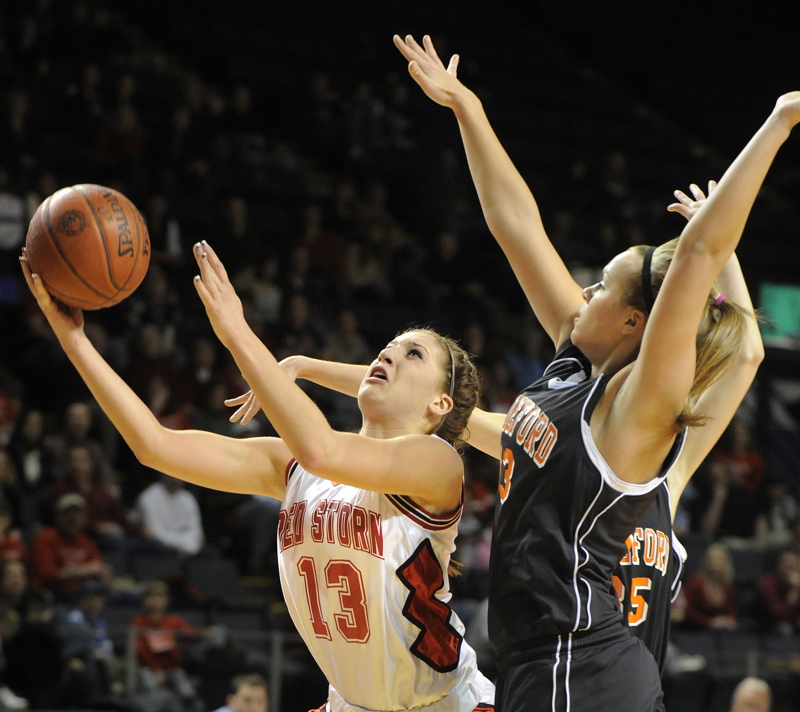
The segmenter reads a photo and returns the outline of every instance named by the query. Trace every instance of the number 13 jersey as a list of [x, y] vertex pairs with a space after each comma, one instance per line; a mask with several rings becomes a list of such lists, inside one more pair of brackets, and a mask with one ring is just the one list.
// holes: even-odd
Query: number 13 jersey
[[432, 712], [471, 712], [479, 702], [493, 702], [493, 687], [478, 670], [475, 653], [463, 640], [464, 626], [448, 604], [451, 597], [447, 573], [464, 499], [455, 512], [434, 516], [415, 504], [411, 498], [373, 492], [319, 478], [292, 461], [287, 469], [288, 481], [280, 513], [278, 537], [280, 581], [291, 618], [330, 684], [329, 701], [331, 712], [370, 710], [394, 711], [425, 707]]

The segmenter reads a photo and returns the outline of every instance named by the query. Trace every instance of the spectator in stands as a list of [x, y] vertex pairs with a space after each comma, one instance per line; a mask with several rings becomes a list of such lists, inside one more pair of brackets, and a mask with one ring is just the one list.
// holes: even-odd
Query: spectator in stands
[[161, 424], [168, 428], [178, 430], [191, 428], [192, 424], [188, 413], [189, 409], [178, 404], [179, 398], [174, 394], [175, 384], [163, 375], [155, 373], [151, 376], [146, 387], [146, 392], [143, 398]]
[[5, 642], [15, 635], [26, 618], [27, 609], [32, 595], [28, 583], [27, 571], [25, 566], [19, 559], [11, 559], [0, 563], [0, 710], [9, 709], [26, 709], [28, 705], [27, 700], [18, 696], [8, 685], [15, 682], [9, 679], [6, 669]]
[[286, 296], [284, 320], [276, 332], [280, 336], [275, 347], [281, 358], [296, 354], [302, 354], [312, 356], [318, 356], [323, 343], [324, 334], [317, 321], [312, 315], [312, 308], [308, 298], [302, 293], [294, 293]]
[[16, 634], [25, 619], [31, 595], [26, 567], [20, 560], [11, 559], [0, 563], [0, 710], [9, 709], [26, 709], [28, 705], [27, 701], [13, 692], [9, 686], [12, 681], [8, 678], [6, 670], [5, 642]]
[[260, 674], [242, 674], [234, 677], [231, 682], [231, 691], [227, 698], [226, 705], [217, 709], [215, 712], [268, 712], [268, 694], [266, 681]]
[[77, 590], [82, 582], [92, 579], [108, 583], [112, 576], [110, 568], [104, 562], [96, 545], [85, 532], [87, 513], [86, 501], [78, 493], [69, 493], [62, 496], [55, 505], [55, 526], [45, 528], [38, 533], [31, 545], [31, 581], [34, 587], [47, 587], [60, 599], [69, 599]]
[[544, 333], [538, 324], [529, 324], [524, 327], [517, 336], [517, 342], [506, 352], [505, 356], [512, 371], [515, 387], [519, 390], [536, 381], [543, 373], [546, 366], [549, 362], [548, 355], [544, 352], [547, 347]]
[[70, 446], [77, 444], [83, 444], [89, 449], [98, 481], [104, 485], [113, 485], [116, 481], [111, 463], [99, 440], [92, 436], [93, 418], [92, 409], [88, 402], [76, 401], [69, 404], [64, 413], [63, 426], [60, 431], [51, 435], [46, 439], [45, 443], [52, 461], [53, 473], [56, 480], [60, 480], [65, 477], [69, 468], [69, 458], [68, 453]]
[[52, 593], [44, 589], [32, 591], [18, 629], [4, 641], [7, 680], [12, 684], [13, 692], [28, 701], [31, 709], [69, 709], [81, 708], [84, 701], [84, 692], [82, 671], [78, 666], [68, 665], [63, 655], [63, 640], [54, 621], [55, 609]]
[[268, 577], [271, 585], [277, 586], [278, 578], [278, 555], [276, 542], [281, 504], [269, 496], [253, 494], [249, 496], [235, 508], [235, 530], [242, 541], [246, 562], [245, 568], [250, 575], [263, 575]]
[[20, 537], [18, 532], [12, 531], [11, 527], [12, 523], [12, 514], [10, 505], [4, 496], [0, 495], [0, 563], [9, 560], [17, 560], [27, 563], [27, 547]]
[[178, 405], [199, 405], [207, 392], [207, 387], [215, 381], [220, 381], [226, 384], [229, 389], [236, 391], [242, 386], [242, 380], [236, 371], [229, 366], [230, 361], [226, 354], [220, 354], [219, 341], [206, 335], [202, 334], [193, 339], [187, 362], [178, 375], [178, 380], [175, 386]]
[[7, 637], [10, 631], [9, 626], [14, 629], [25, 615], [31, 591], [29, 584], [28, 572], [25, 565], [21, 560], [5, 560], [0, 565], [0, 639]]
[[16, 485], [17, 476], [15, 467], [12, 459], [7, 451], [0, 449], [0, 499], [4, 502], [9, 518], [9, 527], [18, 528], [20, 519], [20, 510], [18, 493]]
[[765, 473], [765, 462], [753, 439], [750, 427], [742, 417], [736, 417], [731, 422], [711, 456], [712, 461], [724, 463], [729, 469], [733, 480], [753, 496], [758, 494], [764, 481]]
[[76, 605], [64, 613], [61, 627], [64, 637], [64, 655], [67, 659], [80, 661], [84, 669], [91, 698], [98, 698], [113, 693], [118, 694], [124, 692], [124, 661], [116, 655], [114, 647], [103, 612], [108, 593], [107, 587], [99, 582], [90, 580], [81, 584], [76, 594]]
[[17, 423], [8, 446], [8, 452], [12, 460], [16, 474], [14, 488], [19, 509], [19, 523], [23, 538], [27, 541], [31, 540], [41, 519], [42, 505], [46, 492], [53, 480], [49, 452], [45, 445], [45, 419], [41, 410], [30, 408], [24, 410]]
[[204, 536], [200, 511], [196, 498], [184, 487], [184, 482], [162, 473], [159, 480], [148, 487], [139, 495], [136, 505], [139, 521], [145, 534], [152, 537], [167, 547], [185, 556], [193, 555], [200, 552], [204, 544]]
[[734, 573], [731, 555], [723, 544], [710, 544], [707, 549], [699, 572], [688, 580], [684, 588], [686, 603], [686, 624], [691, 627], [701, 628], [734, 629], [737, 625], [737, 618], [733, 580]]
[[781, 551], [776, 563], [774, 571], [763, 577], [758, 586], [759, 609], [763, 611], [766, 620], [775, 631], [783, 635], [790, 636], [800, 631], [800, 555], [796, 549], [787, 548]]
[[[322, 355], [326, 360], [355, 364], [368, 363], [371, 359], [371, 350], [366, 339], [359, 329], [358, 317], [352, 309], [344, 308], [336, 315], [336, 327], [326, 335]], [[330, 393], [325, 396], [330, 404], [330, 422], [335, 427], [344, 430], [357, 430], [361, 421], [361, 415], [356, 401], [351, 397], [337, 393]]]
[[[157, 375], [177, 385], [177, 372], [173, 359], [175, 326], [145, 322], [137, 325], [134, 340], [134, 349], [127, 367], [126, 378], [135, 392], [146, 399], [147, 390], [152, 378]], [[128, 309], [137, 311], [147, 309], [147, 305], [132, 303]], [[151, 280], [160, 281], [160, 277], [151, 277], [151, 269], [144, 284]]]
[[141, 630], [136, 639], [136, 649], [138, 661], [141, 667], [140, 674], [141, 684], [145, 690], [168, 689], [176, 693], [184, 705], [189, 705], [191, 709], [200, 709], [197, 689], [181, 665], [182, 661], [182, 651], [181, 642], [176, 635], [191, 639], [197, 639], [206, 631], [191, 624], [179, 615], [167, 613], [170, 602], [168, 585], [162, 581], [152, 581], [145, 586], [142, 593], [142, 612], [131, 620], [131, 626]]
[[127, 536], [134, 533], [134, 527], [128, 519], [119, 497], [113, 496], [108, 489], [100, 485], [94, 476], [94, 465], [90, 450], [86, 444], [74, 444], [67, 447], [67, 470], [64, 479], [53, 486], [51, 493], [51, 501], [53, 505], [60, 500], [62, 496], [70, 492], [79, 494], [86, 503], [86, 513], [87, 517], [86, 532], [101, 548], [125, 548], [125, 541]]
[[250, 301], [252, 306], [251, 314], [255, 324], [269, 328], [273, 327], [280, 321], [283, 305], [283, 291], [279, 283], [280, 268], [280, 260], [277, 254], [269, 254], [257, 265], [247, 264], [243, 265], [233, 279], [237, 292], [241, 291], [243, 298]]
[[769, 547], [780, 548], [790, 545], [794, 535], [795, 524], [800, 518], [800, 508], [797, 500], [790, 491], [786, 479], [782, 476], [774, 473], [767, 477], [766, 486], [766, 498], [764, 511], [767, 527], [766, 527], [764, 544]]
[[730, 712], [770, 712], [771, 708], [771, 691], [767, 682], [761, 679], [753, 677], [746, 677], [736, 687], [733, 694], [731, 703]]
[[744, 487], [740, 483], [734, 468], [724, 461], [710, 457], [707, 462], [707, 470], [698, 473], [696, 485], [701, 495], [696, 501], [699, 506], [706, 505], [700, 514], [700, 529], [714, 539], [723, 538], [732, 545], [741, 546], [752, 545], [756, 539], [763, 537], [767, 526], [761, 502]]

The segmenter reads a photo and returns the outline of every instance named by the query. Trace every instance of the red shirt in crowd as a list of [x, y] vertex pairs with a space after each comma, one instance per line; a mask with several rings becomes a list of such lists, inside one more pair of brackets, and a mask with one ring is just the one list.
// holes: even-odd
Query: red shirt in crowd
[[784, 621], [795, 627], [800, 627], [800, 599], [790, 600], [794, 597], [790, 595], [792, 591], [791, 587], [780, 579], [776, 573], [766, 575], [761, 581], [758, 588], [759, 596], [770, 618], [775, 622]]
[[166, 614], [156, 621], [144, 614], [132, 618], [131, 625], [137, 628], [147, 629], [137, 637], [136, 646], [139, 663], [155, 671], [176, 669], [180, 667], [181, 657], [181, 649], [175, 631], [197, 635], [201, 630], [178, 615]]
[[22, 540], [14, 536], [6, 536], [0, 543], [0, 563], [10, 560], [21, 560], [27, 567], [28, 563], [28, 555], [27, 548]]
[[686, 615], [689, 622], [701, 627], [712, 627], [713, 619], [724, 615], [736, 621], [735, 591], [732, 584], [727, 585], [725, 591], [725, 599], [720, 605], [711, 601], [705, 590], [703, 578], [698, 575], [689, 579], [684, 588], [684, 592], [686, 603]]
[[56, 592], [74, 592], [84, 579], [97, 578], [96, 576], [78, 577], [70, 579], [60, 579], [60, 573], [64, 567], [75, 565], [83, 565], [94, 561], [102, 562], [102, 558], [96, 544], [85, 534], [81, 533], [70, 539], [64, 537], [56, 527], [49, 527], [40, 531], [32, 541], [30, 553], [31, 575], [31, 586], [36, 587], [46, 586]]

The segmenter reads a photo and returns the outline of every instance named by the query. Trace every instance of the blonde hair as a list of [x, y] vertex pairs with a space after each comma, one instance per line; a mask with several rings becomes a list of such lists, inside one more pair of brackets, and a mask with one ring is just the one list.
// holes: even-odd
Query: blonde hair
[[723, 579], [723, 583], [728, 584], [732, 582], [734, 578], [734, 568], [733, 559], [729, 551], [725, 545], [717, 542], [709, 545], [704, 554], [700, 571], [704, 577], [708, 577], [707, 565], [710, 558], [716, 554], [720, 554], [725, 562], [725, 571], [722, 575]]
[[[740, 352], [746, 328], [746, 320], [751, 317], [742, 308], [730, 301], [721, 297], [719, 290], [714, 286], [708, 296], [696, 337], [696, 363], [694, 379], [682, 411], [676, 420], [676, 431], [704, 425], [708, 419], [706, 415], [695, 410], [699, 398], [709, 387], [727, 372]], [[676, 249], [679, 237], [655, 248], [650, 268], [650, 284], [653, 300], [657, 297]], [[641, 276], [637, 274], [631, 281], [627, 298], [630, 305], [648, 314]], [[639, 245], [629, 249], [643, 258], [649, 246]]]

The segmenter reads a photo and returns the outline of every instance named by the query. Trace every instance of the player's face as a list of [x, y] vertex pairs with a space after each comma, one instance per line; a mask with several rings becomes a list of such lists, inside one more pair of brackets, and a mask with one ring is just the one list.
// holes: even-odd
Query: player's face
[[390, 403], [395, 417], [409, 416], [414, 417], [424, 414], [429, 403], [443, 393], [443, 376], [446, 357], [445, 350], [435, 336], [424, 332], [408, 332], [397, 337], [386, 346], [372, 363], [359, 391], [359, 400], [364, 408], [372, 403]]
[[573, 343], [594, 363], [602, 362], [620, 342], [623, 333], [622, 328], [631, 315], [633, 308], [628, 303], [628, 293], [631, 280], [641, 269], [641, 258], [631, 251], [626, 251], [618, 255], [605, 267], [601, 281], [583, 290], [584, 302], [579, 311], [571, 336]]

